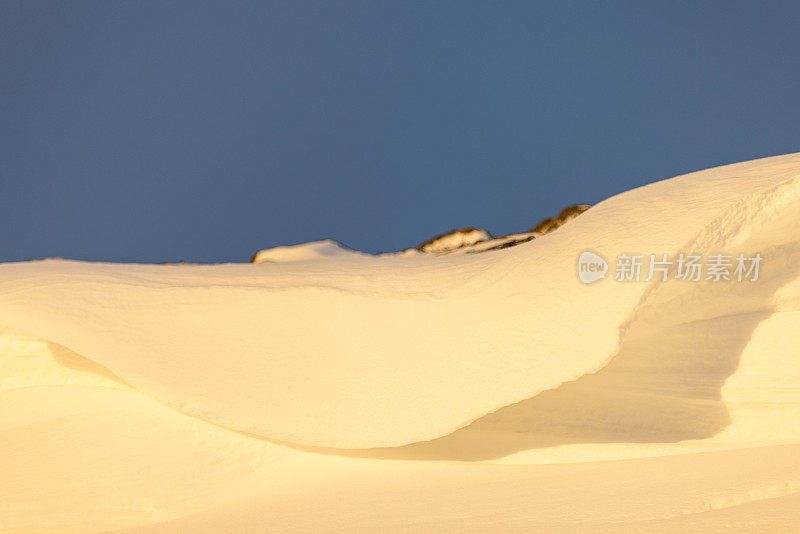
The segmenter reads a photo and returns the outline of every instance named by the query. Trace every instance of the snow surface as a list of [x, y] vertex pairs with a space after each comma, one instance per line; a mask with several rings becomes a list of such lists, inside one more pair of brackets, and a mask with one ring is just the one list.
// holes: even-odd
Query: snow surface
[[[607, 199], [557, 231], [515, 246], [475, 254], [366, 256], [326, 242], [273, 250], [264, 263], [216, 265], [124, 265], [53, 260], [0, 265], [0, 532], [97, 532], [130, 527], [137, 532], [261, 532], [267, 522], [274, 531], [639, 531], [712, 530], [790, 532], [800, 527], [800, 327], [800, 155], [787, 155], [707, 170], [648, 185]], [[616, 282], [611, 278], [586, 286], [577, 279], [576, 260], [587, 249], [611, 261], [622, 253], [762, 253], [761, 279], [752, 283]]]
[[361, 253], [354, 251], [343, 246], [342, 244], [332, 240], [323, 240], [319, 241], [291, 246], [283, 246], [259, 251], [252, 257], [252, 263], [279, 262], [292, 262], [325, 259], [331, 259], [340, 258], [349, 254], [360, 255]]

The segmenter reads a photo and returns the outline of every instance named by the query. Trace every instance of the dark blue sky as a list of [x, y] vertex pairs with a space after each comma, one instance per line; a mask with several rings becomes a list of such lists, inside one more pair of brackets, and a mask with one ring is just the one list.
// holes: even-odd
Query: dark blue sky
[[44, 2], [0, 0], [0, 262], [55, 256], [79, 259], [122, 261], [246, 261], [257, 249], [330, 237], [367, 252], [411, 247], [440, 232], [466, 225], [481, 226], [496, 234], [523, 231], [569, 204], [598, 201], [635, 186], [706, 167], [800, 150], [800, 3], [794, 2], [304, 2]]

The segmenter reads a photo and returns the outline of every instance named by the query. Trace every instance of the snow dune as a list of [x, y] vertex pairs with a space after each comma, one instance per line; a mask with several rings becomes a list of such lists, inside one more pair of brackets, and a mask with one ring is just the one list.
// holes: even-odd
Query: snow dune
[[[800, 488], [800, 262], [800, 155], [788, 155], [721, 167], [662, 181], [609, 198], [554, 232], [510, 248], [473, 254], [372, 256], [340, 250], [333, 241], [278, 250], [254, 264], [157, 266], [48, 261], [0, 265], [0, 449], [6, 482], [0, 492], [0, 531], [95, 531], [152, 525], [152, 532], [259, 531], [266, 517], [280, 531], [345, 530], [528, 530], [572, 531], [580, 525], [593, 531], [705, 529], [720, 522], [768, 531], [800, 526], [795, 497]], [[616, 282], [612, 276], [587, 286], [579, 281], [575, 262], [588, 249], [612, 263], [621, 254], [761, 254], [764, 258], [757, 282]], [[606, 489], [608, 478], [621, 481], [615, 490]], [[752, 523], [752, 514], [764, 512], [764, 521]]]

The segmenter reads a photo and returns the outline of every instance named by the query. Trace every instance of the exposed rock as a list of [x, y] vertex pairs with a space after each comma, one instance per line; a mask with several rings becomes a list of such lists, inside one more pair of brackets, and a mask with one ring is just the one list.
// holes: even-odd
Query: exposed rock
[[589, 204], [579, 204], [577, 205], [569, 206], [561, 211], [556, 218], [548, 218], [544, 219], [531, 229], [531, 232], [546, 234], [551, 232], [558, 228], [567, 222], [575, 218], [590, 208]]
[[[403, 251], [397, 254], [431, 253], [439, 255], [457, 253], [477, 253], [508, 248], [530, 241], [541, 235], [551, 232], [588, 210], [590, 206], [586, 204], [577, 204], [565, 208], [554, 218], [545, 218], [527, 232], [494, 237], [484, 229], [473, 227], [466, 227], [438, 235], [414, 248]], [[262, 250], [253, 255], [251, 259], [252, 263], [277, 262], [288, 262], [327, 259], [347, 255], [364, 255], [335, 241], [329, 239], [299, 245], [278, 247]]]
[[559, 224], [557, 220], [552, 218], [545, 218], [530, 230], [536, 233], [545, 234], [550, 232], [557, 228]]
[[421, 244], [416, 248], [420, 251], [428, 253], [434, 252], [435, 253], [448, 252], [478, 243], [492, 239], [492, 235], [485, 230], [479, 228], [469, 227], [451, 231], [437, 236]]

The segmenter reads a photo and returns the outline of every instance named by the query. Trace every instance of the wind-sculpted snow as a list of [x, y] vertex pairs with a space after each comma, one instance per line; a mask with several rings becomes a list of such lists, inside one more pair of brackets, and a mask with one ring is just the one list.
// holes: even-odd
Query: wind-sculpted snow
[[652, 281], [620, 329], [620, 343], [612, 358], [599, 370], [520, 402], [499, 409], [442, 438], [398, 448], [377, 450], [369, 455], [377, 458], [486, 460], [534, 449], [588, 443], [670, 443], [719, 437], [719, 442], [797, 443], [800, 438], [800, 428], [794, 423], [800, 416], [800, 367], [795, 356], [800, 352], [800, 224], [796, 205], [800, 199], [800, 180], [793, 178], [752, 194], [733, 205], [672, 254], [674, 258], [682, 251], [758, 251], [767, 261], [756, 282], [699, 282]]
[[[550, 234], [506, 247], [489, 241], [446, 255], [408, 254], [368, 256], [326, 241], [264, 252], [267, 263], [234, 265], [120, 265], [53, 260], [0, 266], [0, 532], [263, 532], [266, 524], [275, 532], [531, 532], [795, 532], [800, 524], [800, 364], [800, 154], [717, 168], [661, 182], [613, 197]], [[758, 281], [659, 281], [615, 282], [618, 254], [648, 254], [762, 255]], [[606, 278], [583, 284], [575, 263], [584, 251], [609, 262]]]
[[[775, 300], [775, 295], [796, 281], [799, 155], [790, 155], [713, 169], [659, 182], [612, 197], [552, 234], [515, 247], [484, 254], [433, 257], [421, 255], [371, 257], [352, 254], [321, 261], [208, 266], [155, 266], [49, 261], [0, 265], [0, 324], [58, 344], [105, 368], [130, 386], [175, 409], [219, 425], [286, 442], [322, 447], [365, 448], [398, 446], [443, 437], [488, 414], [615, 364], [615, 356], [627, 349], [625, 373], [634, 373], [641, 348], [664, 345], [682, 323], [713, 321], [728, 314], [758, 314], [744, 331], [794, 300]], [[728, 285], [600, 281], [584, 286], [575, 274], [577, 257], [588, 249], [612, 262], [620, 253], [763, 253], [764, 281]], [[728, 425], [726, 415], [716, 412], [700, 423], [703, 438]], [[731, 370], [715, 372], [715, 386], [691, 398], [715, 396]], [[677, 438], [699, 437], [689, 429]], [[690, 334], [703, 337], [702, 328]]]

